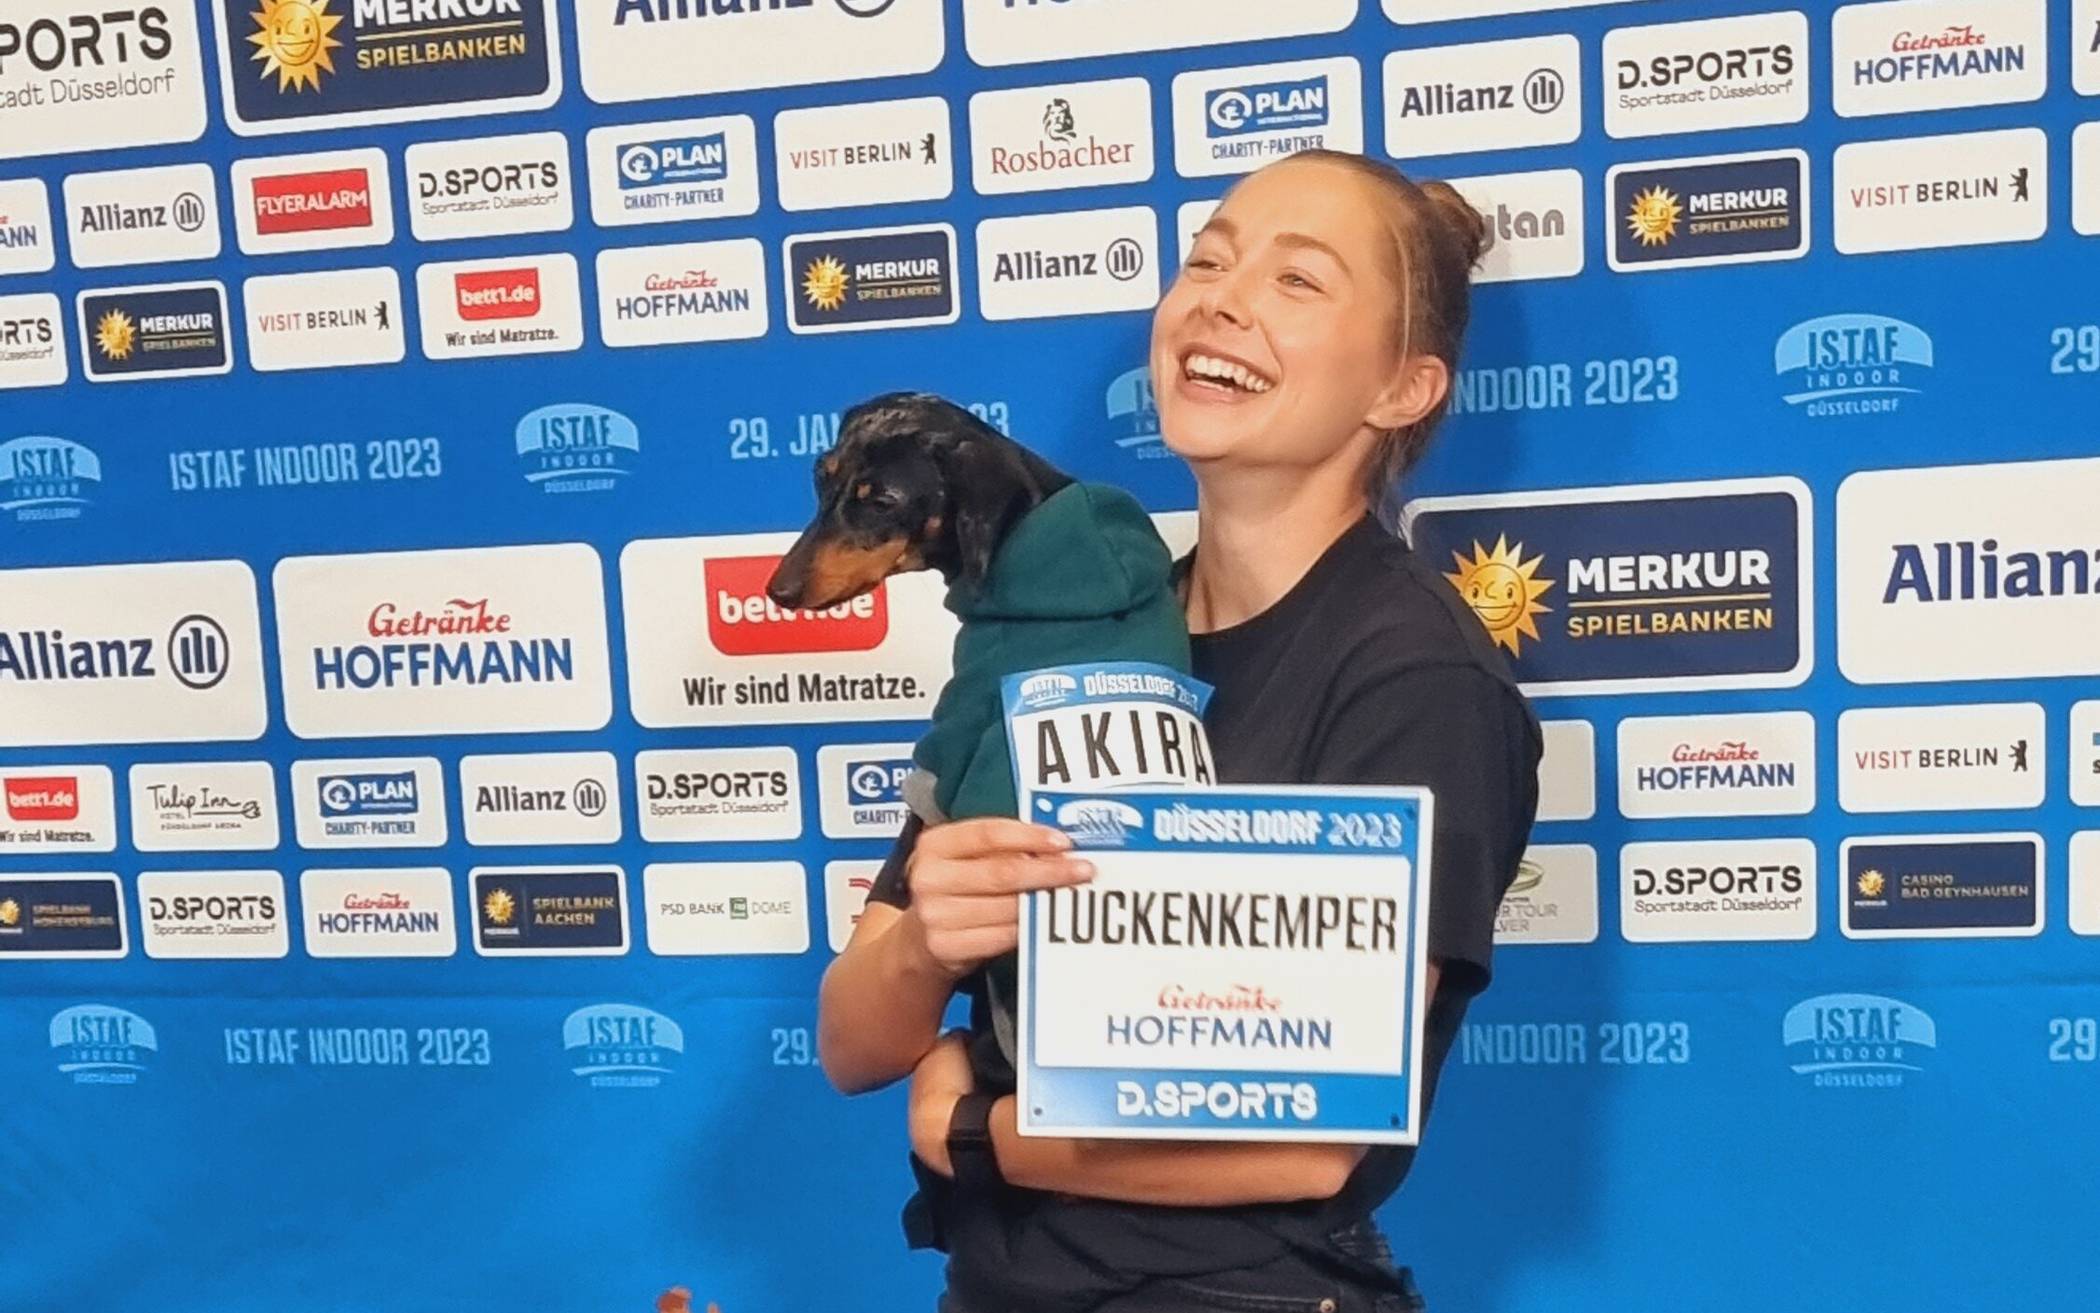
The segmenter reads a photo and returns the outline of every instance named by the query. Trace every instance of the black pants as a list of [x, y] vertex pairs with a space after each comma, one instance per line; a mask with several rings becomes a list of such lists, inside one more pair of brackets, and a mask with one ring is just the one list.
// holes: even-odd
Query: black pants
[[[1095, 1306], [1091, 1313], [1425, 1313], [1426, 1307], [1407, 1268], [1394, 1268], [1384, 1235], [1368, 1222], [1335, 1238], [1337, 1252], [1333, 1263], [1292, 1255], [1260, 1268], [1222, 1272], [1212, 1276], [1183, 1279], [1159, 1278]], [[967, 1298], [952, 1290], [941, 1297], [936, 1313], [1031, 1313], [1023, 1309], [1000, 1307], [994, 1300]]]

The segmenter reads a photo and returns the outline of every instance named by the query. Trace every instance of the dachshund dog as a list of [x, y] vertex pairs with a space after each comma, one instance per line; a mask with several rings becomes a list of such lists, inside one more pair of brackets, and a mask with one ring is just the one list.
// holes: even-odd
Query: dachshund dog
[[933, 568], [951, 585], [982, 583], [1001, 542], [1023, 516], [1074, 480], [964, 408], [931, 394], [896, 392], [866, 401], [847, 411], [837, 445], [816, 463], [817, 514], [782, 560], [768, 584], [768, 595], [781, 607], [827, 609], [869, 591], [893, 574]]
[[[766, 591], [778, 605], [801, 609], [829, 608], [874, 588], [893, 573], [937, 569], [947, 581], [946, 607], [960, 619], [950, 675], [933, 709], [930, 726], [914, 747], [903, 797], [919, 821], [933, 825], [952, 818], [1017, 815], [1019, 793], [1005, 725], [1002, 680], [1047, 668], [1106, 662], [1138, 662], [1182, 673], [1189, 669], [1189, 638], [1172, 578], [1172, 557], [1142, 505], [1121, 489], [1075, 481], [957, 405], [929, 395], [898, 393], [878, 397], [848, 411], [837, 446], [816, 463], [816, 516], [778, 565]], [[987, 988], [995, 1023], [987, 1052], [1010, 1064], [1015, 971], [1011, 954], [991, 964]]]

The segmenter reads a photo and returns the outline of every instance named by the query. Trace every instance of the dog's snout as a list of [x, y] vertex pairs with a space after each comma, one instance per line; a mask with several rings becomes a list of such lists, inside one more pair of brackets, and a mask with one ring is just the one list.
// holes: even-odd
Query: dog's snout
[[766, 594], [775, 604], [792, 609], [800, 606], [807, 573], [799, 570], [791, 571], [787, 562], [783, 561], [782, 565], [775, 572], [766, 586]]

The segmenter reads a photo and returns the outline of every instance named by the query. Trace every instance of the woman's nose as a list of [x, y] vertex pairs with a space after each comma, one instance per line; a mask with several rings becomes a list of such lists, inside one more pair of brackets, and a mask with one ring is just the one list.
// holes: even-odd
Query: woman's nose
[[1245, 327], [1252, 323], [1243, 275], [1237, 271], [1228, 271], [1205, 286], [1202, 306], [1207, 316], [1224, 320], [1237, 327]]

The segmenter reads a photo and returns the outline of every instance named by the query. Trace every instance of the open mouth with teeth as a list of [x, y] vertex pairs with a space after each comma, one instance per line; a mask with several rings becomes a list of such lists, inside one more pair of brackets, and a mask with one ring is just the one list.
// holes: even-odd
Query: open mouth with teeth
[[1189, 381], [1229, 391], [1259, 395], [1270, 391], [1275, 385], [1274, 381], [1243, 364], [1229, 359], [1192, 351], [1183, 360], [1184, 375]]

